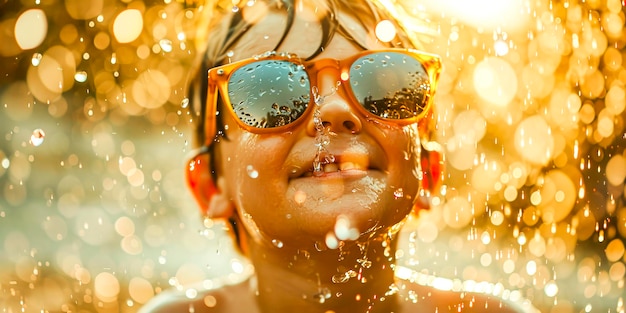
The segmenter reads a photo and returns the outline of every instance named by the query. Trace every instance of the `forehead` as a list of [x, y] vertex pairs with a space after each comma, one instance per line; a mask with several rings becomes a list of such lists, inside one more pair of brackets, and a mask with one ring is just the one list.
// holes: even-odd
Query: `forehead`
[[319, 48], [323, 51], [315, 58], [331, 58], [340, 59], [354, 54], [362, 49], [338, 32], [332, 33], [332, 38], [325, 47], [321, 47], [324, 36], [328, 36], [329, 29], [323, 23], [331, 21], [329, 14], [336, 14], [343, 27], [350, 28], [351, 34], [364, 43], [370, 49], [381, 48], [385, 46], [376, 40], [373, 29], [367, 29], [353, 16], [345, 12], [329, 12], [327, 7], [315, 1], [296, 1], [294, 21], [292, 25], [288, 26], [288, 13], [284, 10], [269, 9], [266, 5], [255, 5], [247, 8], [243, 15], [255, 24], [238, 40], [229, 53], [231, 62], [251, 57], [268, 51], [289, 52], [305, 58], [316, 53]]

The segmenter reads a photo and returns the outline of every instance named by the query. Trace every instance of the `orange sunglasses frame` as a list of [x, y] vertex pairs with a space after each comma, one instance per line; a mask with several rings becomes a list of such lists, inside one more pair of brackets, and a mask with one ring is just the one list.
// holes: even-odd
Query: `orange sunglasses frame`
[[441, 58], [437, 55], [413, 49], [390, 48], [389, 49], [366, 50], [342, 60], [324, 59], [312, 61], [306, 61], [293, 54], [285, 53], [268, 52], [262, 55], [215, 67], [208, 70], [208, 85], [205, 122], [206, 145], [210, 145], [216, 133], [216, 121], [218, 92], [222, 95], [223, 103], [226, 111], [234, 117], [239, 127], [249, 132], [260, 134], [284, 132], [294, 128], [304, 120], [306, 115], [310, 114], [315, 104], [309, 103], [304, 113], [295, 121], [283, 126], [268, 128], [258, 128], [247, 125], [236, 116], [228, 95], [228, 83], [233, 72], [244, 66], [258, 61], [271, 60], [282, 60], [291, 62], [304, 67], [310, 81], [311, 91], [310, 98], [312, 103], [315, 98], [313, 91], [317, 82], [317, 75], [323, 68], [333, 67], [339, 70], [341, 83], [339, 88], [351, 88], [346, 86], [350, 83], [349, 71], [354, 61], [364, 56], [378, 53], [393, 52], [405, 54], [419, 61], [426, 71], [430, 81], [430, 88], [424, 109], [420, 115], [405, 119], [389, 119], [383, 118], [366, 110], [356, 98], [352, 90], [345, 90], [349, 98], [350, 105], [358, 111], [367, 119], [373, 117], [379, 120], [396, 125], [403, 126], [414, 123], [429, 113], [441, 70]]

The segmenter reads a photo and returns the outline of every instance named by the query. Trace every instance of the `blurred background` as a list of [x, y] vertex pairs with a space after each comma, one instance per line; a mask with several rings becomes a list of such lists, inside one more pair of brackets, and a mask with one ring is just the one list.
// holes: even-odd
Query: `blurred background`
[[[0, 312], [133, 312], [162, 289], [177, 288], [193, 298], [192, 284], [217, 285], [220, 278], [244, 273], [246, 261], [237, 255], [219, 224], [202, 220], [185, 184], [183, 170], [193, 142], [186, 92], [189, 68], [195, 56], [194, 44], [199, 2], [179, 0], [0, 0]], [[399, 272], [436, 287], [482, 291], [497, 294], [543, 312], [625, 312], [626, 255], [625, 154], [626, 59], [625, 3], [619, 0], [403, 1], [389, 2], [424, 42], [425, 49], [443, 56], [445, 67], [437, 96], [438, 138], [446, 152], [446, 181], [441, 194], [433, 198], [432, 209], [412, 218], [404, 228], [404, 241], [397, 254], [400, 264], [416, 272]]]

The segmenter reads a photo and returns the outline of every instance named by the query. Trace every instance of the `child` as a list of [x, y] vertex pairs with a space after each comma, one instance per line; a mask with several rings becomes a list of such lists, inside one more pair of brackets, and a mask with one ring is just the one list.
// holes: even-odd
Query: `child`
[[191, 299], [173, 292], [164, 292], [143, 308], [142, 312], [406, 312], [470, 312], [515, 311], [503, 300], [485, 295], [440, 291], [398, 278], [395, 274], [395, 251], [401, 226], [412, 211], [426, 208], [428, 195], [434, 191], [441, 176], [439, 155], [429, 137], [433, 121], [431, 117], [432, 100], [441, 66], [438, 56], [415, 50], [417, 42], [382, 5], [368, 0], [250, 1], [235, 6], [230, 0], [207, 7], [207, 42], [195, 94], [199, 115], [197, 138], [202, 148], [189, 164], [188, 173], [189, 184], [205, 216], [230, 220], [238, 245], [254, 266], [254, 274], [247, 280], [204, 292]]

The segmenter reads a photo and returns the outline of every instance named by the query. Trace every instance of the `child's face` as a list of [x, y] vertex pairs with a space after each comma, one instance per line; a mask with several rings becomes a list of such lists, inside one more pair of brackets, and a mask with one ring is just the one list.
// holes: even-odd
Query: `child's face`
[[[323, 167], [327, 172], [319, 176], [310, 174], [317, 151], [315, 124], [311, 113], [306, 121], [287, 133], [265, 134], [254, 134], [241, 129], [230, 114], [222, 114], [228, 139], [217, 144], [218, 173], [226, 182], [223, 192], [232, 200], [248, 232], [260, 239], [304, 248], [323, 247], [328, 233], [345, 240], [347, 230], [351, 240], [356, 231], [361, 234], [377, 229], [385, 232], [404, 218], [411, 211], [414, 198], [418, 190], [417, 163], [419, 159], [414, 150], [415, 145], [419, 145], [416, 134], [403, 127], [367, 120], [350, 104], [343, 88], [333, 91], [339, 78], [338, 70], [329, 67], [318, 74], [319, 95], [328, 95], [320, 106], [320, 118], [332, 133], [326, 150], [334, 156], [337, 162]], [[358, 49], [337, 33], [325, 50], [316, 59], [331, 58], [342, 59], [357, 53]], [[287, 40], [280, 52], [299, 52], [303, 41], [316, 35], [317, 28], [310, 29], [303, 23], [297, 26], [305, 29], [291, 31], [312, 36]], [[235, 47], [233, 55], [240, 59], [267, 51], [261, 39], [257, 44], [246, 44], [245, 48]], [[271, 35], [273, 26], [269, 23], [260, 25], [250, 31]]]

